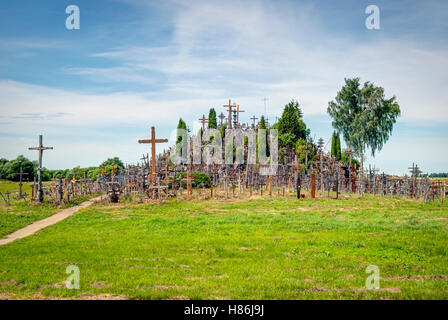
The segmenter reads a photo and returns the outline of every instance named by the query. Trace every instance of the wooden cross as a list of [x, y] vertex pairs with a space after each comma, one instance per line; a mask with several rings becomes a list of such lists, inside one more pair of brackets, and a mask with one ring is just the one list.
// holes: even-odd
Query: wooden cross
[[229, 98], [229, 104], [227, 105], [223, 105], [223, 107], [225, 107], [229, 109], [228, 124], [228, 128], [231, 129], [232, 127], [232, 123], [231, 119], [232, 113], [232, 108], [236, 107], [233, 105], [231, 105], [231, 101]]
[[202, 127], [204, 133], [205, 130], [205, 123], [209, 123], [208, 122], [209, 119], [204, 117], [206, 116], [203, 114], [203, 117], [198, 119], [198, 120], [202, 122]]
[[152, 174], [155, 174], [156, 170], [156, 152], [155, 147], [156, 149], [156, 143], [163, 143], [168, 142], [168, 139], [156, 139], [155, 136], [155, 128], [153, 125], [151, 128], [151, 139], [139, 140], [138, 139], [138, 143], [143, 144], [149, 144], [149, 142], [152, 146], [151, 150], [152, 152], [152, 160], [151, 158], [152, 164]]
[[46, 150], [51, 150], [54, 148], [52, 147], [45, 147], [43, 146], [42, 135], [39, 135], [39, 146], [37, 147], [31, 147], [27, 149], [31, 150], [35, 150], [39, 151], [38, 164], [38, 200], [39, 202], [43, 202], [43, 198], [44, 198], [41, 173], [42, 169], [42, 165], [43, 151]]
[[259, 119], [255, 117], [255, 115], [251, 118], [250, 118], [253, 122], [253, 126], [255, 129], [255, 124], [256, 120], [257, 120]]
[[28, 175], [28, 173], [24, 173], [22, 169], [22, 166], [20, 166], [20, 168], [19, 173], [12, 173], [15, 175], [19, 175], [19, 194], [20, 198], [22, 198], [22, 194], [23, 178], [24, 175]]
[[237, 118], [236, 123], [237, 121], [237, 125], [239, 125], [239, 113], [244, 112], [245, 112], [244, 110], [240, 110], [239, 107], [239, 105], [237, 105], [236, 114]]

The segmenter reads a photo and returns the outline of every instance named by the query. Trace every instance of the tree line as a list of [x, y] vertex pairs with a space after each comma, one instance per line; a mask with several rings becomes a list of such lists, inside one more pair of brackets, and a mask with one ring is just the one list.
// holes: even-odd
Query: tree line
[[[113, 171], [117, 173], [124, 168], [124, 163], [117, 157], [108, 159], [99, 165], [90, 167], [82, 168], [80, 166], [70, 169], [63, 169], [51, 170], [46, 168], [42, 168], [42, 181], [48, 181], [60, 178], [70, 180], [74, 178], [78, 180], [84, 178], [84, 176], [91, 180], [96, 181], [102, 174], [104, 163], [104, 171], [106, 176], [109, 176]], [[16, 159], [10, 160], [3, 158], [0, 159], [0, 179], [15, 181], [19, 181], [20, 177], [18, 173], [20, 172], [20, 168], [22, 168], [22, 172], [27, 175], [23, 175], [23, 181], [33, 181], [36, 176], [37, 180], [37, 172], [38, 166], [37, 161], [32, 161], [20, 154]]]

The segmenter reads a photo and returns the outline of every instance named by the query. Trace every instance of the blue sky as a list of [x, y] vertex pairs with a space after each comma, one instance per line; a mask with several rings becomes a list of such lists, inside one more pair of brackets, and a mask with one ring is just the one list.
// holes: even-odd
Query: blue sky
[[[93, 1], [0, 1], [0, 157], [15, 158], [19, 153], [35, 159], [36, 155], [26, 149], [36, 144], [38, 134], [44, 134], [44, 142], [56, 148], [44, 155], [44, 165], [51, 168], [97, 165], [107, 157], [118, 156], [128, 163], [136, 163], [143, 153], [149, 152], [148, 146], [138, 145], [137, 140], [148, 137], [152, 125], [156, 126], [158, 137], [170, 138], [180, 116], [193, 128], [199, 128], [198, 118], [212, 106], [220, 113], [230, 97], [246, 110], [241, 120], [248, 122], [252, 115], [260, 116], [263, 112], [263, 97], [268, 97], [267, 112], [271, 120], [280, 115], [284, 105], [292, 99], [299, 100], [312, 137], [330, 139], [332, 130], [326, 107], [343, 84], [345, 77], [357, 77], [384, 87], [388, 97], [396, 94], [402, 113], [389, 141], [375, 158], [368, 157], [366, 164], [375, 165], [385, 172], [402, 174], [414, 161], [426, 172], [448, 172], [448, 119], [446, 112], [448, 97], [448, 1], [356, 1], [313, 0], [299, 1], [142, 1], [135, 0]], [[380, 8], [381, 30], [368, 30], [365, 26], [365, 9], [372, 3]], [[73, 4], [80, 8], [81, 30], [67, 30], [65, 7]]]

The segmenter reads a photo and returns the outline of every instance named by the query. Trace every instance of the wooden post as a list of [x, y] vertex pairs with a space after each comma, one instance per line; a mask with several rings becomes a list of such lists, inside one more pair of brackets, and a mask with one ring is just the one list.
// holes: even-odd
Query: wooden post
[[312, 173], [311, 176], [311, 197], [314, 198], [315, 198], [316, 186], [316, 180], [315, 173]]
[[269, 196], [273, 197], [272, 196], [272, 177], [270, 174], [268, 178], [269, 186]]
[[43, 144], [43, 136], [39, 134], [39, 146], [37, 147], [31, 147], [27, 149], [32, 150], [36, 150], [39, 152], [38, 161], [38, 201], [43, 203], [44, 195], [42, 181], [42, 165], [43, 151], [47, 150], [51, 150], [54, 148], [52, 147], [44, 147]]

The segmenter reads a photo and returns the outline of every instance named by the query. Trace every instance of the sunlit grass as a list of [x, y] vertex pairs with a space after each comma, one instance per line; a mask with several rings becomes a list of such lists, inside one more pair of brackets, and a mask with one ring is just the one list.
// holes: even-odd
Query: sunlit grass
[[[246, 201], [217, 200], [195, 201], [170, 200], [161, 204], [102, 204], [94, 205], [57, 224], [43, 230], [31, 237], [0, 247], [0, 296], [7, 298], [105, 298], [118, 297], [136, 299], [353, 299], [445, 299], [448, 295], [448, 262], [447, 255], [448, 233], [448, 208], [446, 204], [414, 202], [396, 198], [367, 196], [361, 199], [330, 200], [326, 199], [307, 199], [299, 201], [291, 196], [285, 198], [281, 197]], [[80, 267], [81, 290], [65, 289], [66, 267], [71, 264]], [[380, 290], [368, 290], [364, 284], [368, 275], [365, 271], [370, 264], [380, 268]]]

